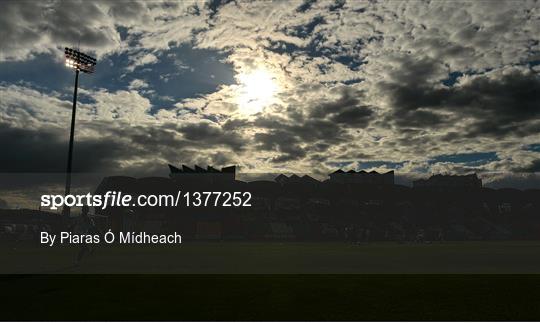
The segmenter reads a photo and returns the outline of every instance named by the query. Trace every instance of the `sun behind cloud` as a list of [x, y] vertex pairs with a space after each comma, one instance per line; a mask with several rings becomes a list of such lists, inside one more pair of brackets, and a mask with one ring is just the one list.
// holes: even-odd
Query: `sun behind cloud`
[[267, 70], [263, 68], [259, 68], [248, 73], [242, 73], [237, 75], [237, 79], [240, 85], [237, 91], [237, 103], [239, 107], [239, 111], [243, 114], [250, 115], [260, 112], [266, 107], [276, 102], [276, 94], [279, 89], [278, 83], [273, 75]]

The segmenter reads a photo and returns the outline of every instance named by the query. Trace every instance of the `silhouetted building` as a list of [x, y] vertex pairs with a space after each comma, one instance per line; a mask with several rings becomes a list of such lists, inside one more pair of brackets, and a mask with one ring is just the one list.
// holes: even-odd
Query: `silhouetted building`
[[183, 164], [181, 169], [169, 164], [170, 174], [171, 179], [177, 179], [191, 181], [202, 181], [208, 183], [214, 183], [231, 182], [235, 180], [236, 170], [236, 166], [232, 166], [224, 167], [219, 170], [211, 166], [209, 166], [205, 169], [195, 165], [193, 169]]
[[329, 173], [330, 181], [331, 182], [343, 184], [358, 184], [375, 185], [379, 186], [384, 185], [394, 185], [394, 170], [382, 174], [375, 171], [367, 172], [363, 170], [359, 171], [350, 170], [346, 172], [340, 169], [330, 174]]
[[[218, 170], [210, 166], [206, 168], [184, 166], [180, 169], [170, 165], [171, 178], [159, 177], [137, 178], [118, 176], [104, 178], [94, 193], [104, 195], [108, 191], [120, 191], [125, 194], [159, 194], [176, 196], [178, 191], [195, 192], [249, 192], [251, 207], [225, 207], [211, 203], [206, 207], [187, 207], [182, 202], [175, 207], [161, 207], [139, 206], [97, 208], [95, 212], [104, 223], [103, 230], [124, 231], [166, 232], [179, 231], [188, 239], [213, 240], [311, 240], [316, 241], [346, 239], [354, 236], [351, 241], [374, 241], [378, 240], [413, 241], [500, 239], [537, 239], [540, 235], [540, 222], [538, 216], [540, 190], [480, 189], [482, 182], [476, 175], [458, 176], [438, 175], [414, 182], [414, 186], [427, 189], [417, 189], [393, 184], [394, 172], [383, 173], [339, 170], [329, 175], [330, 179], [322, 182], [306, 175], [278, 175], [274, 181], [260, 180], [248, 182], [234, 180], [236, 167], [228, 167]], [[0, 220], [0, 239], [16, 237], [20, 226], [11, 218], [5, 221], [6, 231], [2, 236], [2, 223]]]
[[290, 176], [289, 177], [283, 174], [279, 174], [274, 180], [281, 185], [293, 183], [308, 184], [317, 184], [321, 182], [318, 180], [308, 175], [299, 176], [294, 174]]
[[428, 179], [422, 179], [413, 181], [413, 188], [421, 188], [425, 187], [430, 188], [439, 188], [443, 189], [454, 188], [482, 188], [482, 181], [478, 178], [476, 174], [462, 175], [444, 175], [438, 174], [432, 176]]

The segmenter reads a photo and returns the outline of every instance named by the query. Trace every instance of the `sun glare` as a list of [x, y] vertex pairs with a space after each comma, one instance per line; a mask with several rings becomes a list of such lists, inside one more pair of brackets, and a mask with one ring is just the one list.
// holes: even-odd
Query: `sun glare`
[[239, 109], [243, 114], [247, 114], [249, 115], [257, 113], [276, 101], [275, 95], [278, 89], [278, 87], [274, 77], [265, 69], [260, 69], [244, 74], [240, 74], [236, 77], [240, 85], [237, 95], [237, 98]]

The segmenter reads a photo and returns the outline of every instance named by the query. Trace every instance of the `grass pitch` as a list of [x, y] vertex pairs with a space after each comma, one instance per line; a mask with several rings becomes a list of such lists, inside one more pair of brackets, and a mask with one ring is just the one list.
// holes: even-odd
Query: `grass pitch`
[[299, 321], [363, 321], [394, 320], [471, 321], [477, 320], [490, 321], [538, 321], [540, 317], [540, 276], [536, 275], [49, 275], [25, 276], [0, 276], [2, 320], [78, 321], [82, 320], [179, 321], [215, 320], [236, 321]]
[[540, 242], [448, 242], [440, 244], [415, 244], [375, 243], [356, 245], [341, 243], [252, 243], [242, 242], [204, 243], [187, 241], [180, 246], [166, 247], [136, 247], [100, 246], [78, 266], [73, 265], [78, 248], [50, 248], [32, 245], [2, 245], [1, 271], [12, 275], [0, 275], [0, 299], [3, 320], [75, 321], [80, 320], [164, 320], [287, 321], [436, 320], [540, 321], [540, 274]]
[[140, 246], [100, 245], [95, 248], [93, 253], [84, 257], [78, 266], [73, 265], [80, 249], [76, 247], [51, 247], [35, 245], [28, 246], [20, 245], [4, 246], [2, 252], [6, 261], [0, 269], [0, 273], [6, 274], [79, 274], [83, 273], [98, 274], [536, 274], [540, 274], [540, 241], [464, 242], [451, 242], [427, 244], [372, 243], [355, 245], [346, 243], [246, 242], [188, 242], [181, 245], [169, 246]]

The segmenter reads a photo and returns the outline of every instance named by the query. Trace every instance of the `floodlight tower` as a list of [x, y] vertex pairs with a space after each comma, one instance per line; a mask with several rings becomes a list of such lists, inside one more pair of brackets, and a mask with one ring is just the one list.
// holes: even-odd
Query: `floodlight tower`
[[[75, 81], [73, 99], [72, 114], [70, 136], [68, 156], [66, 173], [65, 196], [67, 196], [70, 192], [71, 180], [74, 134], [76, 111], [77, 94], [79, 71], [90, 74], [94, 72], [96, 63], [96, 59], [77, 50], [66, 47], [65, 50], [65, 64], [66, 66], [75, 70]], [[69, 216], [70, 212], [70, 208], [64, 205], [62, 213], [66, 216]]]

